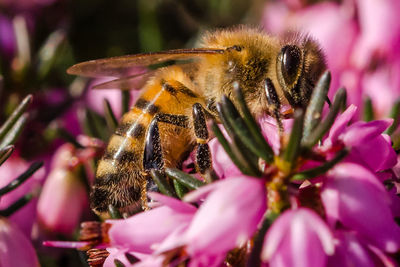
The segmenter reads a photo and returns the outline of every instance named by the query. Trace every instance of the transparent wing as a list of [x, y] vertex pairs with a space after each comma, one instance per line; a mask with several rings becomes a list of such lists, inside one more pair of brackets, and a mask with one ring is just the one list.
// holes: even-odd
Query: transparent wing
[[148, 71], [143, 73], [132, 75], [112, 80], [98, 84], [92, 87], [92, 89], [110, 89], [131, 90], [140, 90], [145, 84], [148, 79], [154, 75], [155, 71]]
[[77, 75], [89, 77], [103, 77], [107, 76], [114, 77], [119, 77], [130, 76], [134, 71], [151, 65], [160, 64], [170, 61], [177, 60], [189, 60], [198, 58], [206, 55], [221, 54], [226, 50], [222, 49], [198, 48], [194, 48], [192, 49], [181, 49], [159, 52], [153, 52], [140, 54], [115, 57], [89, 61], [77, 64], [71, 67], [67, 71], [67, 73]]

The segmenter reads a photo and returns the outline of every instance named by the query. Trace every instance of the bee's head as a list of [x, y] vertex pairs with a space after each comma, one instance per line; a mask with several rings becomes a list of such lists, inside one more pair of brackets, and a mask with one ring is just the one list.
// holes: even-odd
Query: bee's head
[[276, 65], [277, 79], [288, 102], [293, 106], [306, 106], [310, 98], [313, 89], [317, 81], [326, 68], [324, 57], [321, 50], [316, 42], [307, 37], [303, 38], [298, 38], [293, 41], [288, 42], [283, 45], [278, 55]]

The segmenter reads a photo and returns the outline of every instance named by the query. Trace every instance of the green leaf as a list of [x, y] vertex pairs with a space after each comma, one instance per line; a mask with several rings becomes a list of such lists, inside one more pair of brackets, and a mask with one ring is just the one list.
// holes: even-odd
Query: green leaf
[[256, 121], [252, 115], [246, 103], [243, 95], [238, 83], [236, 81], [233, 85], [234, 91], [235, 96], [239, 104], [241, 111], [243, 115], [243, 118], [248, 128], [252, 135], [251, 135], [254, 140], [257, 144], [260, 149], [264, 152], [264, 157], [262, 157], [267, 163], [273, 163], [274, 153], [272, 149], [265, 139], [261, 132], [261, 130]]
[[[35, 162], [31, 164], [31, 165], [24, 173], [19, 176], [14, 180], [5, 186], [1, 188], [0, 189], [0, 196], [1, 196], [15, 189], [25, 182], [28, 179], [40, 168], [43, 166], [43, 162]], [[0, 178], [1, 180], [1, 176]]]
[[227, 140], [219, 128], [215, 121], [212, 121], [211, 128], [219, 142], [222, 146], [234, 164], [238, 167], [241, 172], [246, 174], [249, 173], [248, 168], [247, 170], [247, 165], [244, 161], [242, 164], [243, 159], [239, 159], [238, 156], [240, 157], [240, 155], [237, 156], [233, 151], [231, 147], [231, 145]]
[[14, 151], [14, 147], [13, 145], [9, 145], [1, 149], [0, 150], [0, 165], [2, 165], [10, 156], [13, 152]]
[[232, 126], [233, 116], [231, 113], [230, 107], [226, 106], [228, 101], [226, 95], [223, 98], [223, 103], [217, 103], [217, 109], [221, 120], [228, 134], [232, 140], [231, 147], [231, 151], [235, 154], [236, 158], [240, 161], [242, 166], [245, 166], [246, 171], [245, 174], [253, 176], [260, 177], [261, 174], [258, 168], [258, 157], [244, 145], [239, 136], [239, 133], [236, 132], [233, 125]]
[[283, 155], [283, 159], [287, 162], [291, 164], [292, 167], [295, 166], [294, 162], [296, 161], [298, 153], [299, 153], [300, 145], [302, 137], [303, 130], [304, 114], [303, 110], [299, 109], [296, 109], [294, 113], [294, 121], [290, 137], [288, 144], [285, 148]]
[[6, 121], [0, 128], [0, 142], [7, 134], [20, 118], [26, 110], [31, 103], [33, 98], [32, 95], [28, 95], [28, 96], [24, 98], [22, 102], [19, 105], [13, 112]]
[[[271, 154], [272, 150], [268, 145], [267, 149], [263, 148], [256, 140], [252, 133], [234, 105], [227, 97], [223, 97], [222, 101], [222, 105], [225, 110], [226, 117], [230, 127], [234, 130], [237, 136], [244, 145], [252, 152], [259, 157], [263, 159], [267, 162], [272, 162], [273, 158], [273, 154]], [[261, 134], [260, 130], [258, 134]]]
[[184, 185], [190, 189], [194, 190], [202, 186], [206, 185], [207, 184], [203, 182], [180, 170], [173, 168], [166, 168], [166, 170], [165, 171], [168, 176], [179, 181], [180, 183]]
[[174, 190], [171, 186], [167, 180], [167, 178], [162, 172], [158, 170], [152, 169], [151, 171], [151, 175], [154, 181], [157, 184], [159, 191], [165, 195], [172, 197], [176, 197], [176, 193], [175, 195]]
[[368, 122], [373, 120], [375, 116], [374, 115], [373, 107], [371, 98], [370, 97], [366, 97], [364, 100], [363, 109], [363, 120]]
[[266, 233], [272, 224], [279, 215], [273, 212], [267, 212], [264, 216], [264, 218], [260, 228], [256, 234], [254, 238], [254, 243], [248, 259], [246, 265], [248, 267], [257, 267], [261, 266], [261, 253]]
[[106, 122], [110, 133], [113, 133], [118, 125], [118, 121], [115, 116], [113, 112], [110, 104], [108, 100], [106, 99], [103, 100], [103, 105]]
[[178, 180], [174, 179], [173, 182], [174, 188], [177, 195], [181, 200], [188, 191], [189, 191], [186, 186], [185, 186], [180, 182]]
[[71, 143], [73, 145], [77, 148], [81, 149], [86, 148], [83, 145], [78, 142], [74, 136], [65, 129], [63, 128], [57, 128], [57, 134], [63, 139], [67, 142]]
[[37, 74], [39, 79], [44, 79], [49, 73], [57, 59], [60, 54], [60, 49], [65, 43], [66, 38], [64, 30], [57, 30], [49, 35], [43, 46], [41, 47], [38, 53], [38, 67]]
[[129, 90], [123, 90], [121, 91], [122, 97], [121, 99], [122, 103], [122, 114], [123, 114], [127, 113], [130, 109], [130, 105], [129, 107], [130, 101], [130, 94]]
[[11, 215], [27, 204], [33, 198], [33, 194], [26, 194], [10, 205], [5, 209], [0, 210], [0, 216], [7, 217]]
[[1, 141], [0, 144], [0, 148], [3, 148], [9, 145], [14, 143], [17, 139], [21, 133], [27, 122], [28, 117], [28, 113], [25, 113], [21, 116], [20, 116], [13, 126], [7, 133]]
[[386, 134], [391, 135], [393, 134], [398, 127], [400, 118], [400, 100], [397, 100], [394, 104], [391, 110], [390, 114], [390, 118], [393, 118], [394, 120], [392, 124], [385, 132]]
[[304, 120], [304, 126], [303, 135], [305, 139], [311, 133], [321, 120], [322, 115], [322, 111], [327, 98], [327, 95], [329, 90], [331, 79], [331, 75], [329, 71], [326, 71], [321, 77], [317, 83], [316, 87], [313, 91], [311, 98], [306, 110]]
[[336, 92], [335, 96], [334, 101], [326, 117], [325, 118], [314, 130], [307, 138], [303, 138], [302, 143], [302, 147], [306, 148], [307, 149], [311, 149], [325, 134], [331, 127], [334, 122], [334, 121], [340, 110], [343, 105], [346, 98], [346, 91], [343, 87]]
[[119, 219], [123, 218], [123, 217], [120, 212], [116, 207], [111, 204], [108, 207], [108, 212], [111, 218], [114, 219]]
[[335, 157], [330, 161], [328, 161], [324, 163], [317, 167], [306, 170], [293, 175], [292, 180], [301, 180], [310, 179], [316, 177], [325, 173], [333, 167], [339, 162], [347, 156], [349, 152], [349, 150], [345, 149], [343, 149], [335, 155]]

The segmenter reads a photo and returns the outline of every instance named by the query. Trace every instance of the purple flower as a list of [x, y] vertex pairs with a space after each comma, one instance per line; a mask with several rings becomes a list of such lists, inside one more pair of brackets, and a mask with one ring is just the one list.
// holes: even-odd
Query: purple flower
[[349, 232], [341, 230], [335, 231], [335, 243], [336, 243], [334, 255], [328, 257], [327, 266], [360, 266], [371, 267], [379, 265], [386, 266], [395, 266], [393, 260], [386, 256], [378, 249], [367, 245], [363, 240], [359, 238], [355, 232]]
[[289, 210], [280, 215], [276, 221], [272, 225], [268, 231], [265, 238], [262, 253], [262, 257], [263, 261], [268, 262], [270, 267], [289, 266], [324, 266], [327, 260], [327, 256], [334, 254], [334, 240], [333, 235], [327, 224], [314, 212], [306, 208], [301, 208], [294, 210]]
[[[35, 174], [16, 189], [8, 193], [0, 198], [0, 209], [4, 209], [25, 195], [33, 192], [39, 188], [44, 176], [44, 170], [40, 169]], [[10, 221], [16, 225], [25, 233], [27, 237], [31, 236], [32, 227], [36, 219], [36, 210], [37, 198], [34, 198], [23, 207], [18, 210], [9, 217]], [[0, 187], [3, 187], [15, 179], [29, 167], [28, 163], [16, 155], [16, 151], [15, 153], [5, 162], [0, 166]]]
[[183, 200], [193, 202], [205, 198], [205, 200], [199, 208], [185, 234], [184, 241], [186, 244], [186, 250], [190, 255], [195, 256], [204, 254], [211, 255], [217, 255], [224, 254], [231, 249], [241, 245], [251, 237], [255, 232], [260, 221], [266, 210], [266, 192], [265, 185], [263, 180], [244, 176], [242, 175], [219, 181], [203, 187], [186, 195]]
[[343, 114], [339, 115], [332, 127], [327, 138], [323, 141], [323, 146], [319, 149], [323, 151], [336, 150], [344, 145], [346, 147], [351, 149], [350, 155], [345, 160], [355, 162], [367, 167], [376, 172], [393, 168], [397, 161], [396, 154], [391, 145], [391, 141], [388, 135], [383, 134], [384, 130], [390, 126], [394, 122], [390, 119], [367, 122], [359, 121], [348, 126], [348, 124], [353, 117], [356, 111], [356, 107], [351, 104]]
[[356, 231], [375, 246], [387, 252], [396, 252], [400, 247], [400, 228], [395, 222], [390, 207], [390, 197], [381, 182], [372, 172], [358, 164], [350, 163], [339, 163], [329, 172], [322, 188], [321, 196], [322, 200], [328, 220], [333, 227], [337, 221], [348, 229]]
[[0, 52], [2, 56], [8, 60], [11, 60], [14, 56], [16, 48], [16, 43], [14, 31], [12, 21], [6, 17], [1, 15], [0, 16]]
[[130, 251], [148, 254], [151, 254], [157, 247], [161, 243], [170, 235], [188, 225], [192, 219], [196, 209], [195, 207], [187, 203], [182, 202], [176, 199], [155, 193], [150, 193], [149, 195], [153, 200], [157, 201], [163, 205], [143, 213], [138, 214], [125, 220], [109, 220], [112, 226], [109, 232], [109, 236], [111, 241], [111, 245], [121, 248], [124, 248]]
[[[40, 196], [37, 209], [39, 221], [44, 228], [48, 230], [68, 235], [72, 233], [78, 225], [83, 211], [88, 209], [87, 191], [85, 186], [80, 177], [80, 168], [84, 168], [89, 163], [88, 161], [95, 156], [102, 147], [102, 142], [83, 136], [78, 136], [78, 141], [86, 147], [82, 149], [77, 149], [71, 144], [65, 144], [59, 147], [53, 158], [51, 170], [47, 178]], [[88, 173], [86, 177], [92, 177]]]
[[6, 219], [7, 218], [0, 217], [0, 265], [5, 267], [9, 266], [30, 267], [36, 267], [40, 266], [37, 258], [36, 253], [30, 241], [22, 231], [14, 224]]

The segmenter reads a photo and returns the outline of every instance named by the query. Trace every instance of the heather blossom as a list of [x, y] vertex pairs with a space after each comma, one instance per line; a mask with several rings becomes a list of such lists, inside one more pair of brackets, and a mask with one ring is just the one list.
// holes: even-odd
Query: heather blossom
[[35, 267], [40, 266], [36, 253], [30, 241], [26, 235], [13, 223], [3, 217], [0, 217], [0, 266], [12, 266], [31, 267]]
[[[342, 114], [338, 116], [320, 145], [312, 148], [318, 155], [328, 161], [335, 158], [337, 151], [349, 151], [342, 161], [327, 172], [299, 186], [294, 181], [286, 185], [292, 189], [284, 195], [285, 187], [280, 187], [279, 176], [283, 178], [286, 166], [278, 161], [275, 164], [284, 170], [271, 170], [272, 166], [263, 165], [266, 179], [244, 176], [222, 149], [216, 139], [211, 141], [211, 152], [214, 157], [215, 170], [222, 179], [188, 193], [182, 200], [200, 205], [198, 209], [178, 200], [151, 193], [151, 198], [162, 205], [151, 210], [122, 221], [111, 221], [109, 250], [115, 259], [126, 262], [126, 252], [136, 256], [135, 266], [161, 266], [167, 262], [174, 264], [185, 261], [191, 266], [219, 266], [224, 263], [246, 262], [248, 257], [252, 258], [250, 240], [256, 235], [261, 235], [264, 241], [259, 259], [271, 266], [332, 266], [339, 262], [364, 263], [371, 266], [376, 263], [387, 264], [393, 262], [388, 253], [396, 253], [400, 247], [400, 228], [395, 222], [391, 208], [392, 201], [399, 202], [398, 198], [392, 197], [382, 184], [382, 178], [390, 179], [390, 169], [396, 165], [396, 155], [390, 144], [390, 137], [383, 133], [394, 120], [385, 120], [366, 122], [352, 121], [357, 108], [351, 104]], [[263, 135], [269, 142], [275, 154], [279, 154], [282, 149], [282, 142], [277, 125], [272, 118], [264, 117], [259, 120]], [[158, 217], [165, 208], [179, 215], [183, 207], [190, 207], [190, 216], [178, 220], [180, 215]], [[303, 160], [299, 169], [305, 171], [322, 163]], [[293, 119], [283, 120], [285, 133], [297, 126]], [[172, 228], [162, 228], [162, 235], [153, 231], [173, 219]], [[272, 226], [265, 232], [259, 227], [267, 222]], [[343, 250], [347, 247], [352, 247], [347, 255]], [[138, 223], [129, 226], [130, 221]], [[152, 214], [158, 218], [155, 221]]]

